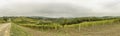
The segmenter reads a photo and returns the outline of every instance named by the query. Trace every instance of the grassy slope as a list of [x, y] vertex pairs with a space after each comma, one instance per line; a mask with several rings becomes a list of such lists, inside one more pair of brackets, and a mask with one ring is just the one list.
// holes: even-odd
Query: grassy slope
[[12, 36], [29, 36], [31, 35], [27, 33], [29, 32], [27, 32], [18, 26], [19, 25], [12, 24], [11, 29], [11, 33], [10, 31], [11, 35]]

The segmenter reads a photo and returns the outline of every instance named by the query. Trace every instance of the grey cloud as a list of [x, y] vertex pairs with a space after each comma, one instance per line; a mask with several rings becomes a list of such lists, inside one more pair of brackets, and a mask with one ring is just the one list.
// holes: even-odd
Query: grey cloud
[[117, 1], [105, 3], [103, 4], [103, 8], [113, 12], [113, 11], [116, 12], [120, 12], [119, 9], [120, 9], [119, 5], [120, 7], [120, 1], [119, 1], [115, 0]]
[[[2, 10], [1, 8], [2, 15], [1, 13], [0, 15], [11, 16], [40, 16], [55, 17], [75, 17], [90, 16], [114, 16], [119, 15], [118, 12], [119, 14], [119, 10], [120, 8], [118, 8], [119, 4], [118, 2], [117, 4], [115, 3], [112, 4], [108, 3], [101, 6], [103, 6], [103, 10], [106, 10], [104, 11], [101, 10], [101, 13], [97, 12], [99, 11], [94, 11], [93, 13], [92, 9], [84, 7], [71, 4], [61, 3], [53, 3], [39, 4], [33, 4], [29, 3], [31, 4], [13, 4], [5, 6]], [[117, 10], [117, 11], [114, 10], [118, 9]], [[106, 11], [107, 9], [109, 11]]]
[[[84, 7], [80, 7], [75, 5], [62, 3], [50, 3], [46, 4], [14, 4], [6, 6], [8, 8], [4, 9], [5, 11], [2, 12], [8, 12], [3, 14], [4, 15], [9, 15], [16, 16], [14, 15], [28, 16], [42, 16], [55, 17], [73, 17], [86, 16], [93, 15], [92, 11], [89, 9]], [[10, 10], [7, 10], [5, 9], [9, 9]]]

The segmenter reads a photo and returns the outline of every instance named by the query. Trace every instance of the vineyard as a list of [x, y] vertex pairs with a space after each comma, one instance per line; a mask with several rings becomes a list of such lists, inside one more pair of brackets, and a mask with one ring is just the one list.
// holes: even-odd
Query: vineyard
[[[108, 29], [106, 28], [112, 29], [112, 27], [118, 27], [116, 26], [120, 25], [120, 18], [118, 17], [85, 17], [71, 18], [54, 18], [40, 17], [1, 17], [0, 19], [0, 23], [11, 23], [11, 31], [10, 29], [11, 36], [17, 36], [15, 35], [20, 36], [41, 36], [39, 35], [44, 36], [90, 36], [88, 35], [94, 36], [98, 34], [93, 35], [94, 32], [95, 33], [100, 31], [104, 31]], [[91, 33], [92, 31], [93, 33]]]

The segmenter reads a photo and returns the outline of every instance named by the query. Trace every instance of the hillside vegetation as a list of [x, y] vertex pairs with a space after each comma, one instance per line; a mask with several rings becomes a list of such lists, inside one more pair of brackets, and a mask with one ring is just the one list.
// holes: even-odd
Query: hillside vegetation
[[[12, 35], [13, 36], [21, 34], [23, 34], [19, 36], [31, 36], [28, 34], [31, 34], [26, 31], [28, 30], [24, 30], [27, 28], [34, 29], [34, 30], [44, 32], [45, 33], [46, 31], [48, 35], [48, 33], [51, 34], [51, 36], [61, 36], [59, 35], [64, 36], [62, 35], [67, 36], [79, 36], [81, 33], [81, 35], [84, 34], [85, 35], [89, 33], [90, 32], [98, 31], [102, 30], [100, 31], [104, 30], [104, 26], [106, 28], [114, 27], [111, 25], [119, 25], [120, 23], [120, 17], [84, 17], [70, 18], [54, 18], [40, 17], [27, 17], [21, 16], [23, 17], [1, 17], [0, 19], [0, 23], [4, 23], [8, 22], [12, 23], [11, 31]], [[24, 28], [21, 28], [22, 27]], [[93, 30], [95, 31], [92, 31]], [[53, 33], [55, 34], [52, 34]]]

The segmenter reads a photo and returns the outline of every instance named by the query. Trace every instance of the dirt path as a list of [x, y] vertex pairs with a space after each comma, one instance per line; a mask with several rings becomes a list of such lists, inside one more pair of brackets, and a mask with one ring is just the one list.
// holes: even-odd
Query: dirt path
[[10, 27], [11, 23], [3, 23], [5, 24], [1, 24], [0, 27], [0, 36], [10, 36]]

